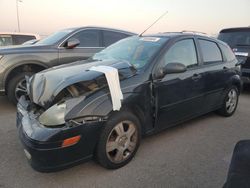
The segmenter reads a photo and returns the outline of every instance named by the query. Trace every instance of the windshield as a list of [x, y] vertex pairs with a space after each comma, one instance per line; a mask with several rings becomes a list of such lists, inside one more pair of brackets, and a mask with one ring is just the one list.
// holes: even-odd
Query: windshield
[[41, 45], [39, 44], [46, 45], [52, 45], [58, 42], [67, 35], [73, 31], [74, 30], [68, 29], [66, 30], [64, 30], [54, 33], [51, 35], [37, 42], [36, 44]]
[[103, 60], [112, 59], [128, 61], [130, 63], [136, 68], [141, 68], [147, 64], [153, 56], [168, 39], [169, 38], [148, 37], [142, 37], [134, 36], [122, 40], [108, 47], [102, 51], [94, 55], [93, 58], [95, 60]]
[[250, 46], [250, 31], [239, 31], [237, 32], [230, 32], [220, 33], [218, 37], [218, 39], [219, 39], [225, 42], [232, 48], [238, 46]]

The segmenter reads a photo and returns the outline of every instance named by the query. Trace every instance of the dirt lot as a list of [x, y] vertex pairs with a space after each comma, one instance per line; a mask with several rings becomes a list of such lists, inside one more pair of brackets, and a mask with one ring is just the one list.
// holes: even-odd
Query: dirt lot
[[28, 164], [24, 155], [22, 147], [18, 139], [17, 132], [15, 125], [15, 107], [8, 102], [6, 97], [0, 97], [0, 188], [25, 187], [25, 188], [34, 187], [116, 187], [203, 187], [207, 187], [211, 188], [222, 187], [225, 180], [233, 149], [236, 142], [242, 139], [250, 139], [250, 91], [246, 91], [241, 95], [238, 109], [233, 117], [228, 118], [224, 118], [211, 113], [173, 128], [167, 130], [161, 133], [145, 138], [142, 143], [135, 158], [126, 166], [117, 170], [107, 170], [101, 167], [93, 161], [88, 162], [69, 169], [54, 173], [40, 173], [33, 170]]

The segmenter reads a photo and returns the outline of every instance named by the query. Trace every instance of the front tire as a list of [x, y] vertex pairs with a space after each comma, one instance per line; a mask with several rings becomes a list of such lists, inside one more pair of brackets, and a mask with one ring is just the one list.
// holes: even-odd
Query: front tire
[[236, 86], [233, 86], [228, 89], [224, 98], [223, 104], [221, 108], [218, 111], [219, 114], [225, 117], [229, 117], [233, 115], [236, 109], [238, 104], [239, 92]]
[[29, 77], [33, 75], [35, 73], [31, 72], [23, 72], [12, 78], [9, 82], [7, 88], [7, 94], [8, 98], [13, 104], [17, 104], [19, 98], [23, 95], [27, 93], [26, 81], [25, 76], [29, 76]]
[[126, 165], [128, 163], [129, 163], [134, 156], [140, 144], [141, 136], [141, 132], [140, 123], [136, 116], [134, 116], [131, 112], [125, 111], [117, 112], [107, 121], [102, 132], [97, 146], [96, 155], [97, 161], [104, 167], [110, 169], [116, 169]]

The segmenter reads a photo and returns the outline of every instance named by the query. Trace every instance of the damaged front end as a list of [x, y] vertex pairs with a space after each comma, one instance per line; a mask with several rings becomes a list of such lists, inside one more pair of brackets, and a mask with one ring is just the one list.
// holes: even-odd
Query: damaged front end
[[[67, 122], [71, 121], [77, 124], [96, 120], [100, 121], [106, 118], [105, 116], [110, 112], [108, 110], [106, 114], [94, 114], [95, 109], [93, 107], [93, 102], [96, 108], [103, 102], [104, 98], [109, 98], [109, 105], [111, 103], [108, 84], [104, 74], [103, 73], [91, 70], [91, 67], [97, 67], [105, 63], [95, 62], [90, 64], [81, 64], [77, 63], [72, 66], [61, 66], [47, 70], [46, 70], [35, 75], [29, 80], [28, 86], [29, 98], [36, 106], [44, 110], [38, 118], [39, 122], [45, 126], [51, 127], [64, 125]], [[136, 71], [129, 63], [125, 62], [109, 61], [104, 64], [119, 70], [120, 81], [126, 79], [134, 75]], [[88, 109], [85, 108], [89, 105]]]
[[[112, 102], [108, 85], [104, 74], [100, 72], [89, 70], [93, 66], [99, 66], [99, 62], [95, 62], [91, 64], [83, 64], [77, 63], [67, 66], [61, 66], [44, 71], [34, 75], [28, 82], [28, 95], [21, 97], [17, 106], [17, 126], [19, 130], [19, 135], [25, 149], [25, 153], [32, 167], [40, 171], [50, 171], [50, 169], [60, 169], [83, 160], [88, 159], [92, 157], [97, 140], [104, 123], [107, 119], [109, 114], [112, 110]], [[116, 62], [106, 62], [105, 65], [109, 65], [116, 68], [119, 72], [120, 81], [135, 75], [136, 71], [130, 64], [123, 62]]]

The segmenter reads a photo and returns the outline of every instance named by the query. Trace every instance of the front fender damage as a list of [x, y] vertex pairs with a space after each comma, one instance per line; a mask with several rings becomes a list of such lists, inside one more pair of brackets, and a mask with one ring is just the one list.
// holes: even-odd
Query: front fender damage
[[[110, 106], [112, 111], [119, 111], [121, 107], [121, 102], [123, 99], [123, 95], [121, 89], [118, 70], [116, 68], [108, 66], [94, 66], [89, 68], [90, 69], [84, 73], [90, 73], [95, 76], [94, 78], [78, 82], [68, 86], [58, 93], [58, 95], [54, 97], [54, 104], [46, 109], [46, 104], [44, 104], [45, 110], [44, 115], [42, 114], [41, 116], [46, 123], [46, 114], [50, 114], [45, 111], [48, 111], [55, 105], [60, 106], [58, 105], [65, 104], [66, 107], [64, 114], [64, 123], [68, 122], [72, 120], [73, 121], [84, 123], [84, 121], [100, 121], [107, 118], [107, 115], [110, 111]], [[42, 94], [46, 92], [45, 88], [48, 81], [45, 76], [41, 76], [41, 82], [44, 84], [40, 84], [41, 89], [36, 91], [39, 93], [40, 92], [42, 97], [46, 95]], [[107, 106], [107, 111], [104, 116], [104, 112], [102, 110], [101, 114], [95, 113], [99, 111], [95, 109], [102, 105]], [[39, 100], [39, 98], [33, 97], [33, 100]], [[53, 125], [48, 123], [49, 126]], [[59, 111], [58, 108], [55, 110]], [[59, 122], [62, 124], [62, 121]], [[34, 86], [33, 89], [34, 92]]]

